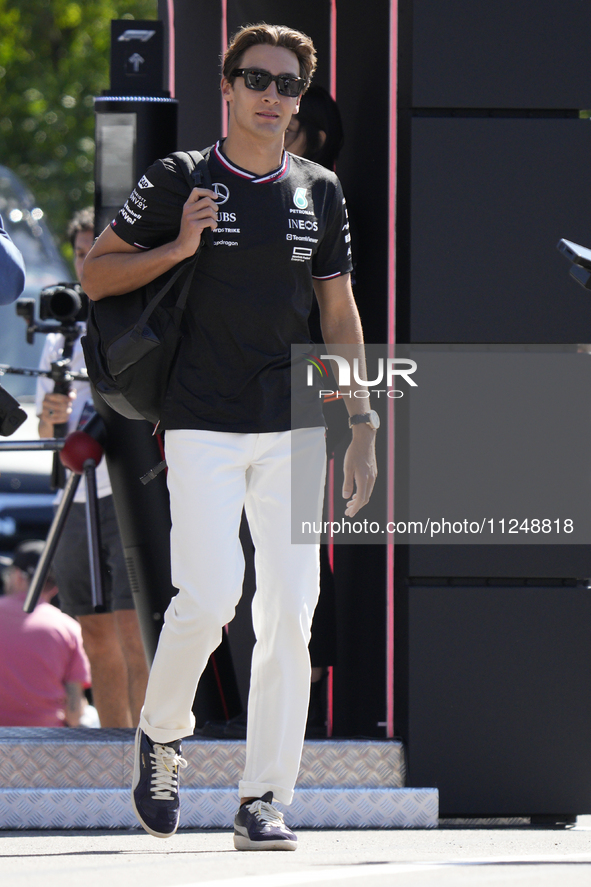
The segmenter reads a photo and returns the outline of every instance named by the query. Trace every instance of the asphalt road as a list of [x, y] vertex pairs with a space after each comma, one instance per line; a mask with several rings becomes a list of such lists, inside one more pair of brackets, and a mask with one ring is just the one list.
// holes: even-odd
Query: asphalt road
[[0, 884], [4, 887], [213, 887], [290, 887], [324, 885], [351, 887], [488, 887], [515, 885], [522, 887], [584, 887], [591, 885], [591, 816], [580, 817], [576, 826], [562, 830], [529, 826], [486, 828], [442, 827], [436, 830], [376, 831], [300, 831], [298, 852], [236, 852], [229, 832], [186, 830], [164, 842], [139, 831], [0, 832]]

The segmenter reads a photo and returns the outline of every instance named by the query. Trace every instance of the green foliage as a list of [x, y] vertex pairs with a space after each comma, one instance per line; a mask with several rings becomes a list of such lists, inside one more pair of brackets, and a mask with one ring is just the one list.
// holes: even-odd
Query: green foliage
[[[52, 230], [59, 239], [64, 237], [67, 224], [74, 211], [92, 203], [94, 187], [94, 121], [93, 98], [109, 87], [110, 19], [156, 19], [158, 0], [19, 0], [18, 5], [11, 0], [0, 0], [0, 164], [8, 166], [28, 184], [45, 214]], [[70, 259], [70, 245], [63, 244], [64, 255]]]

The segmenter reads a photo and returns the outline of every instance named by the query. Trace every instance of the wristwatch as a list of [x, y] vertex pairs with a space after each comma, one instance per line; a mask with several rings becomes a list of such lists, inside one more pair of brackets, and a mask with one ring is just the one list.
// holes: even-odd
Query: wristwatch
[[351, 429], [354, 425], [363, 424], [368, 424], [372, 430], [377, 430], [380, 425], [380, 421], [379, 416], [375, 410], [372, 410], [366, 413], [349, 416], [348, 422]]

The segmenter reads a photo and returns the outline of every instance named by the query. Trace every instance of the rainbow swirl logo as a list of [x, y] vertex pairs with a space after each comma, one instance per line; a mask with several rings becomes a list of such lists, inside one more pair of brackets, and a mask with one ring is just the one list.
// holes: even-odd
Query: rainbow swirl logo
[[315, 356], [309, 356], [304, 359], [308, 362], [307, 373], [307, 385], [311, 387], [314, 383], [314, 367], [320, 375], [321, 379], [328, 378], [328, 373], [327, 368], [320, 358]]

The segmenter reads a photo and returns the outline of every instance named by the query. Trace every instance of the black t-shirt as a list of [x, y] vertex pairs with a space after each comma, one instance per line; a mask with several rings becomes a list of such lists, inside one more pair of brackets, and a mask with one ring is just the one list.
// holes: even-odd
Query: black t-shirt
[[[213, 232], [214, 248], [203, 248], [197, 265], [184, 317], [184, 332], [160, 422], [163, 429], [200, 429], [246, 433], [280, 431], [291, 429], [291, 345], [311, 343], [307, 321], [313, 301], [313, 278], [328, 279], [351, 271], [350, 239], [345, 202], [337, 176], [317, 164], [284, 152], [281, 167], [264, 176], [257, 176], [232, 164], [223, 154], [219, 142], [209, 152], [208, 165], [218, 200], [218, 228]], [[112, 224], [112, 229], [127, 243], [148, 250], [176, 238], [188, 192], [187, 183], [172, 157], [156, 161], [141, 179]], [[323, 425], [319, 399], [312, 412], [300, 425]]]

